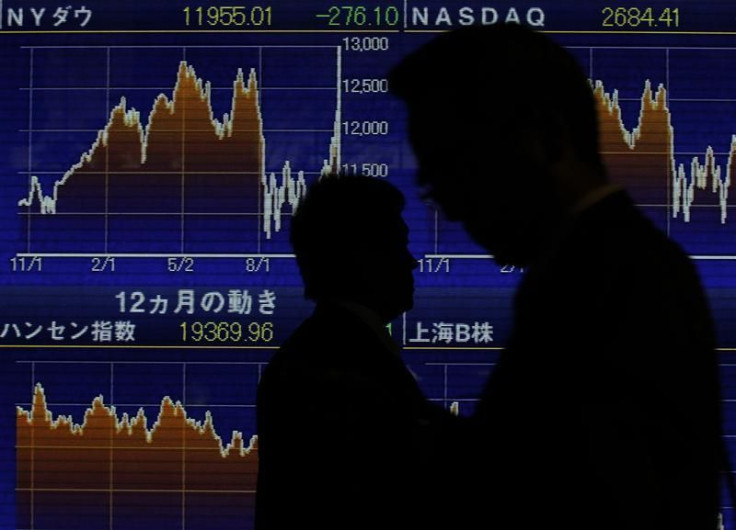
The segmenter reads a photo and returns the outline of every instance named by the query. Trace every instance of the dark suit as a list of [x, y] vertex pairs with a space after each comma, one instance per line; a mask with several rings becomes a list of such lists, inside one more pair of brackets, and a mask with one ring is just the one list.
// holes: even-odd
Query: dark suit
[[419, 505], [427, 501], [424, 495], [429, 457], [437, 449], [433, 445], [435, 423], [446, 417], [444, 412], [428, 403], [396, 351], [392, 351], [373, 329], [352, 311], [335, 304], [320, 304], [312, 314], [281, 347], [265, 370], [258, 389], [257, 431], [259, 436], [259, 471], [256, 506], [256, 529], [363, 529], [384, 527], [389, 520], [410, 529], [421, 515]]
[[715, 529], [718, 497], [720, 402], [712, 320], [696, 272], [686, 255], [639, 212], [625, 192], [613, 193], [577, 216], [564, 231], [564, 236], [526, 273], [515, 299], [515, 325], [508, 345], [485, 388], [475, 417], [483, 433], [478, 446], [485, 484], [475, 502], [483, 506], [478, 525], [499, 530], [510, 528], [626, 529]]

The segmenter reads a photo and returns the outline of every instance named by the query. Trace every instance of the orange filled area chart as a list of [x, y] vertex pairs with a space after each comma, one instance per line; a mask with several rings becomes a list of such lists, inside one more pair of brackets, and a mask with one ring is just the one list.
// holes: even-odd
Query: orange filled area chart
[[80, 423], [74, 423], [68, 416], [54, 414], [48, 409], [44, 387], [37, 383], [30, 410], [16, 408], [17, 476], [16, 496], [18, 528], [144, 528], [135, 524], [144, 524], [151, 528], [220, 528], [222, 524], [251, 525], [257, 470], [257, 438], [244, 439], [240, 432], [234, 431], [228, 442], [216, 433], [213, 419], [209, 411], [202, 422], [189, 418], [182, 404], [163, 397], [156, 421], [150, 421], [141, 408], [135, 416], [118, 415], [114, 406], [106, 406], [102, 395], [95, 397]]
[[[84, 57], [75, 49], [30, 47], [22, 51], [28, 54], [28, 152], [23, 184], [12, 197], [25, 254], [73, 257], [103, 254], [142, 257], [200, 254], [208, 257], [247, 254], [288, 254], [289, 219], [310, 181], [345, 168], [375, 170], [412, 195], [414, 170], [397, 101], [387, 93], [388, 88], [350, 70], [356, 56], [349, 46], [263, 46], [236, 47], [92, 47]], [[629, 189], [637, 203], [692, 254], [726, 255], [736, 230], [727, 225], [736, 131], [728, 122], [726, 88], [691, 87], [710, 67], [697, 76], [689, 75], [696, 65], [729, 60], [730, 51], [652, 47], [617, 49], [575, 46], [593, 90], [600, 120], [600, 145], [611, 179]], [[466, 256], [479, 254], [460, 228], [412, 207], [407, 212], [425, 253]], [[65, 85], [58, 63], [83, 81], [80, 88]], [[80, 93], [97, 97], [95, 111], [80, 97]], [[59, 93], [67, 99], [65, 107], [47, 95]], [[66, 144], [61, 135], [75, 139]]]
[[[295, 140], [268, 143], [263, 111], [263, 94], [259, 74], [264, 67], [238, 66], [231, 69], [231, 87], [215, 86], [197, 72], [196, 60], [182, 59], [162, 66], [162, 72], [170, 71], [171, 90], [162, 87], [152, 101], [138, 96], [139, 87], [121, 88], [118, 103], [106, 92], [111, 111], [88, 149], [60, 174], [29, 170], [27, 194], [17, 199], [19, 213], [27, 218], [27, 250], [54, 251], [218, 253], [261, 252], [260, 243], [271, 240], [289, 224], [287, 220], [305, 192], [308, 180], [339, 171], [341, 160], [340, 52], [333, 47], [332, 78], [319, 77], [319, 87], [274, 89], [271, 107], [287, 113], [290, 106], [320, 107], [311, 114], [323, 116], [322, 123], [313, 125], [323, 143], [318, 147], [314, 131], [308, 130], [309, 144], [298, 136], [305, 127], [296, 123], [293, 130], [276, 129], [274, 136], [290, 134]], [[295, 161], [290, 150], [293, 145], [312, 148], [308, 161], [302, 153]], [[32, 135], [54, 134], [40, 146], [53, 145], [61, 131], [33, 130]], [[287, 152], [282, 156], [266, 153], [269, 144]], [[215, 113], [215, 99], [220, 106], [227, 101], [223, 114]], [[108, 69], [118, 66], [108, 57]], [[320, 98], [309, 98], [312, 92], [320, 92]], [[72, 114], [65, 119], [74, 126]]]
[[594, 96], [598, 108], [601, 151], [611, 179], [619, 184], [623, 185], [637, 195], [637, 199], [654, 204], [666, 205], [668, 201], [668, 188], [666, 184], [671, 177], [674, 164], [673, 131], [670, 120], [670, 115], [665, 103], [666, 91], [662, 86], [653, 94], [649, 81], [646, 82], [641, 99], [638, 123], [632, 130], [627, 130], [623, 122], [617, 92], [607, 93], [602, 82], [597, 81], [594, 86]]
[[[632, 42], [630, 47], [573, 45], [569, 47], [581, 64], [591, 86], [599, 122], [599, 148], [610, 180], [629, 191], [634, 200], [656, 224], [695, 258], [705, 260], [732, 259], [736, 256], [733, 194], [730, 190], [736, 177], [736, 116], [733, 103], [733, 48], [718, 48], [639, 46]], [[439, 216], [426, 221], [427, 226], [435, 225], [434, 256], [464, 257], [478, 254], [476, 247], [464, 240], [463, 228], [446, 222]]]
[[594, 94], [599, 114], [601, 150], [612, 181], [623, 185], [630, 190], [640, 204], [645, 205], [668, 206], [668, 216], [687, 223], [693, 219], [692, 211], [694, 206], [709, 206], [717, 209], [720, 223], [726, 223], [728, 215], [728, 190], [736, 174], [734, 163], [736, 156], [736, 134], [731, 137], [730, 150], [725, 164], [717, 164], [712, 146], [705, 148], [702, 158], [693, 157], [689, 163], [676, 162], [674, 147], [674, 133], [667, 101], [667, 90], [660, 84], [655, 92], [647, 79], [642, 93], [638, 124], [631, 130], [627, 130], [621, 117], [621, 108], [616, 91], [608, 93], [600, 80], [594, 83]]
[[112, 110], [109, 123], [99, 134], [91, 149], [58, 181], [49, 195], [45, 195], [37, 178], [33, 177], [30, 197], [19, 202], [22, 207], [36, 205], [41, 213], [122, 211], [127, 212], [180, 212], [183, 205], [195, 212], [204, 208], [197, 201], [206, 189], [207, 195], [230, 210], [241, 204], [256, 210], [261, 184], [263, 143], [262, 122], [257, 104], [255, 71], [251, 71], [246, 84], [242, 70], [238, 72], [234, 85], [231, 114], [221, 122], [214, 119], [211, 111], [209, 87], [197, 78], [193, 67], [181, 61], [171, 101], [163, 93], [156, 99], [145, 127], [138, 111], [128, 110], [125, 98]]

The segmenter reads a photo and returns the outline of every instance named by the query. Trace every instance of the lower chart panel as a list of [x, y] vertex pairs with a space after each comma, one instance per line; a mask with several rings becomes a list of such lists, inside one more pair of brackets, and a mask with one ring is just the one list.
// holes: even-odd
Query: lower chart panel
[[[132, 352], [97, 349], [76, 353], [41, 348], [12, 363], [13, 383], [1, 391], [13, 393], [4, 400], [15, 403], [15, 528], [52, 530], [105, 529], [125, 530], [141, 528], [203, 530], [253, 527], [258, 454], [255, 413], [257, 384], [274, 349], [241, 350], [232, 348], [166, 350], [142, 348]], [[412, 349], [405, 352], [405, 361], [431, 400], [461, 414], [472, 413], [479, 389], [495, 363], [498, 351], [489, 349], [446, 350]]]
[[[16, 407], [16, 527], [52, 529], [135, 529], [144, 528], [173, 529], [252, 528], [257, 468], [257, 439], [255, 435], [255, 390], [263, 361], [192, 362], [186, 361], [55, 361], [18, 362], [27, 383], [29, 376], [35, 381], [31, 394]], [[215, 394], [218, 388], [229, 389]]]
[[[276, 348], [81, 348], [73, 350], [40, 347], [4, 351], [16, 359], [4, 371], [8, 383], [0, 387], [0, 396], [6, 407], [2, 422], [14, 417], [15, 427], [3, 424], [0, 433], [2, 462], [14, 462], [14, 468], [0, 467], [0, 481], [8, 492], [14, 491], [14, 525], [5, 519], [0, 526], [20, 530], [137, 530], [143, 528], [187, 530], [209, 530], [223, 528], [253, 529], [258, 453], [256, 422], [256, 395], [259, 378]], [[500, 348], [420, 346], [406, 346], [402, 358], [430, 400], [460, 415], [473, 414], [480, 390], [497, 362]], [[732, 405], [736, 400], [736, 351], [720, 350], [723, 391], [724, 429], [731, 454], [735, 454], [736, 416]], [[731, 509], [723, 511], [727, 529], [731, 527]]]

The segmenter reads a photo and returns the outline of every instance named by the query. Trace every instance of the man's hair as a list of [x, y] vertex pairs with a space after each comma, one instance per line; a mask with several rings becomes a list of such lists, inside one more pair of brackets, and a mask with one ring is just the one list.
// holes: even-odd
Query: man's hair
[[353, 260], [379, 246], [386, 235], [386, 230], [396, 230], [395, 219], [400, 218], [405, 202], [402, 192], [386, 181], [364, 176], [326, 176], [310, 185], [305, 196], [299, 204], [291, 222], [290, 239], [305, 287], [304, 292], [306, 299], [316, 299], [322, 296], [345, 294], [339, 291], [354, 277]]
[[[480, 136], [496, 141], [500, 150], [505, 150], [504, 135], [506, 127], [533, 127], [554, 142], [558, 140], [564, 126], [576, 156], [603, 171], [603, 167], [599, 153], [597, 112], [590, 82], [573, 56], [567, 51], [544, 35], [517, 24], [500, 24], [491, 26], [470, 26], [442, 34], [408, 56], [389, 73], [389, 90], [407, 103], [408, 107], [421, 106], [420, 117], [424, 126], [431, 126], [433, 117], [425, 112], [429, 105], [442, 114], [454, 116], [453, 123], [466, 130], [465, 137], [472, 136], [481, 131]], [[420, 126], [419, 135], [430, 128]]]

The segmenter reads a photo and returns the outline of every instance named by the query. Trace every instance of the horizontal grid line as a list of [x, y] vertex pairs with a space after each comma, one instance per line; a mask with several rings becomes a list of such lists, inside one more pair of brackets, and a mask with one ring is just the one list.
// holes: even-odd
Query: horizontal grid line
[[[78, 445], [41, 445], [37, 444], [29, 445], [16, 445], [15, 449], [43, 449], [47, 450], [52, 449], [79, 450], [77, 449], [94, 450], [104, 450], [115, 449], [125, 451], [139, 449], [147, 451], [194, 452], [210, 453], [216, 450], [211, 447], [200, 447], [185, 445], [178, 447], [165, 446], [159, 447], [151, 445], [151, 446], [130, 447], [126, 446], [115, 446], [114, 441], [110, 444], [92, 445], [76, 444]], [[56, 458], [44, 458], [43, 460], [52, 462], [60, 459]], [[184, 432], [188, 432], [192, 429], [182, 428], [177, 430]], [[95, 430], [85, 426], [85, 430]], [[110, 431], [110, 429], [98, 429], [105, 431]], [[169, 428], [167, 432], [172, 431]], [[127, 427], [119, 430], [127, 429]]]
[[[193, 408], [207, 408], [211, 407], [224, 408], [255, 408], [256, 404], [239, 404], [235, 405], [231, 404], [200, 404], [182, 403], [182, 406], [188, 409]], [[110, 407], [160, 407], [162, 403], [123, 403], [109, 402], [105, 401], [105, 406]], [[90, 407], [91, 403], [90, 402], [82, 403], [66, 403], [52, 402], [46, 401], [47, 407]], [[33, 404], [29, 402], [27, 403], [14, 403], [18, 407], [29, 407]], [[175, 403], [177, 401], [172, 398]]]
[[480, 362], [429, 362], [424, 364], [427, 366], [446, 366], [450, 367], [455, 366], [494, 366], [498, 363]]
[[[121, 360], [117, 361], [109, 361], [84, 359], [62, 360], [33, 360], [25, 359], [23, 360], [15, 360], [15, 364], [97, 364], [114, 365], [119, 364], [124, 365], [128, 364], [139, 365], [180, 365], [184, 366], [189, 365], [265, 365], [270, 361], [154, 361], [125, 361]], [[432, 362], [421, 363], [426, 366], [492, 366], [498, 363], [493, 362], [439, 362], [436, 361]], [[736, 348], [716, 348], [716, 351], [728, 353], [736, 353]], [[736, 367], [736, 363], [719, 363], [719, 367]], [[158, 347], [150, 347], [142, 346], [139, 348], [156, 350]], [[48, 346], [37, 345], [34, 347], [42, 349]], [[502, 350], [506, 348], [497, 346], [496, 350]], [[98, 347], [102, 350], [106, 347]], [[462, 349], [460, 348], [448, 348], [451, 349]], [[489, 348], [477, 348], [480, 349], [491, 349]]]
[[[254, 213], [244, 212], [223, 212], [219, 213], [211, 212], [59, 212], [51, 214], [37, 212], [29, 212], [18, 212], [17, 215], [46, 217], [55, 216], [163, 216], [174, 216], [178, 217], [185, 216], [260, 216], [264, 215], [263, 213], [253, 212]], [[282, 212], [282, 215], [288, 216], [294, 214], [291, 212]]]
[[267, 364], [267, 361], [108, 361], [86, 360], [16, 360], [16, 364], [104, 364], [108, 365], [113, 364], [127, 364], [144, 365], [148, 364], [157, 365], [161, 364], [186, 365], [260, 365]]
[[[177, 216], [185, 215], [200, 216], [261, 216], [265, 214], [261, 212], [211, 212], [183, 211], [157, 212], [153, 211], [117, 212], [85, 212], [81, 211], [44, 213], [37, 211], [31, 211], [23, 210], [16, 212], [16, 215], [25, 216], [38, 216], [42, 217], [65, 216], [80, 216], [84, 215], [97, 216], [168, 216], [172, 215]], [[691, 205], [691, 209], [698, 209], [702, 210], [711, 209], [723, 210], [723, 207], [719, 205], [711, 205], [701, 204], [699, 205]], [[638, 207], [664, 209], [670, 206], [661, 204], [639, 204]], [[293, 215], [293, 212], [281, 212], [281, 215], [286, 216]], [[736, 209], [736, 204], [726, 207], [730, 210]], [[685, 223], [693, 226], [698, 224], [691, 221]]]
[[[22, 46], [18, 48], [32, 50], [49, 49], [53, 50], [64, 49], [103, 50], [110, 49], [210, 49], [262, 49], [266, 48], [285, 49], [293, 48], [336, 49], [341, 47], [336, 45], [206, 45], [183, 45], [118, 45], [96, 46], [67, 45], [51, 46]], [[568, 49], [597, 50], [616, 50], [625, 51], [629, 50], [694, 51], [729, 51], [736, 52], [736, 47], [730, 46], [625, 46], [599, 45], [572, 45], [563, 47]]]
[[[97, 87], [89, 87], [82, 86], [78, 87], [18, 87], [18, 90], [26, 92], [53, 91], [108, 91], [108, 88], [103, 86]], [[736, 102], [736, 98], [676, 98], [668, 97], [667, 102], [688, 102], [711, 103], [731, 103]], [[288, 87], [278, 87], [259, 85], [258, 89], [262, 91], [266, 90], [284, 90], [329, 91], [334, 92], [335, 86], [315, 87], [302, 86]], [[132, 87], [123, 86], [119, 87], [110, 87], [109, 90], [124, 91], [159, 91], [168, 92], [173, 90], [173, 86], [157, 87], [146, 87], [138, 86]], [[619, 96], [617, 101], [632, 102], [637, 102], [641, 101], [642, 97], [623, 97]], [[215, 91], [232, 91], [232, 87], [222, 86], [210, 86], [210, 90]]]
[[[19, 129], [18, 132], [23, 133], [84, 133], [101, 132], [101, 129]], [[262, 133], [334, 133], [334, 129], [263, 129]], [[212, 129], [186, 129], [185, 132], [190, 133], [207, 133], [212, 132]], [[164, 129], [158, 130], [157, 128], [157, 132], [176, 133], [182, 132], [182, 129], [174, 129], [168, 130]], [[253, 130], [249, 132], [256, 132]]]
[[110, 45], [90, 46], [70, 45], [48, 46], [20, 46], [21, 49], [35, 50], [44, 49], [49, 49], [53, 50], [64, 49], [103, 50], [112, 49], [174, 49], [178, 50], [185, 49], [260, 49], [269, 48], [284, 49], [295, 48], [300, 49], [304, 48], [325, 49], [336, 49], [341, 47], [338, 45], [185, 45]]
[[[159, 87], [112, 87], [108, 88], [103, 86], [98, 87], [19, 87], [19, 91], [59, 91], [70, 90], [74, 91], [91, 90], [108, 91], [108, 90], [131, 91], [173, 91], [173, 86]], [[335, 92], [335, 86], [315, 87], [274, 87], [259, 85], [257, 90], [321, 90]], [[215, 91], [227, 91], [232, 92], [233, 87], [222, 87], [210, 86], [210, 90]], [[619, 100], [623, 100], [621, 97]]]
[[699, 46], [623, 46], [601, 45], [574, 45], [572, 46], [563, 46], [567, 49], [577, 49], [586, 50], [590, 49], [597, 50], [619, 50], [623, 51], [630, 50], [637, 50], [686, 51], [729, 51], [736, 52], [736, 47], [730, 46], [707, 46], [703, 47]]
[[168, 489], [164, 490], [150, 489], [139, 489], [91, 488], [15, 488], [15, 492], [21, 492], [72, 493], [174, 493], [223, 494], [254, 494], [256, 490], [204, 490], [180, 489]]
[[[634, 155], [639, 156], [665, 156], [669, 157], [670, 155], [677, 156], [688, 156], [690, 155], [701, 156], [705, 155], [705, 151], [701, 152], [682, 152], [674, 151], [671, 153], [668, 151], [655, 151], [637, 152], [633, 150], [627, 151], [600, 151], [600, 154], [605, 155], [623, 155], [630, 156]], [[713, 155], [726, 156], [730, 156], [732, 152], [718, 152]], [[35, 131], [25, 131], [28, 132], [45, 132], [43, 131], [33, 130]]]
[[[146, 174], [153, 175], [159, 174], [166, 175], [196, 175], [200, 174], [209, 175], [261, 175], [261, 172], [249, 171], [219, 171], [215, 170], [207, 171], [198, 171], [181, 170], [177, 171], [146, 171]], [[54, 175], [63, 174], [65, 171], [60, 170], [56, 171], [17, 171], [16, 174], [21, 175]], [[85, 170], [79, 173], [86, 175], [108, 175], [123, 174], [127, 175], [134, 171], [110, 171], [106, 172]], [[320, 171], [299, 170], [308, 175], [321, 175]], [[278, 170], [264, 170], [265, 173], [275, 172]]]

